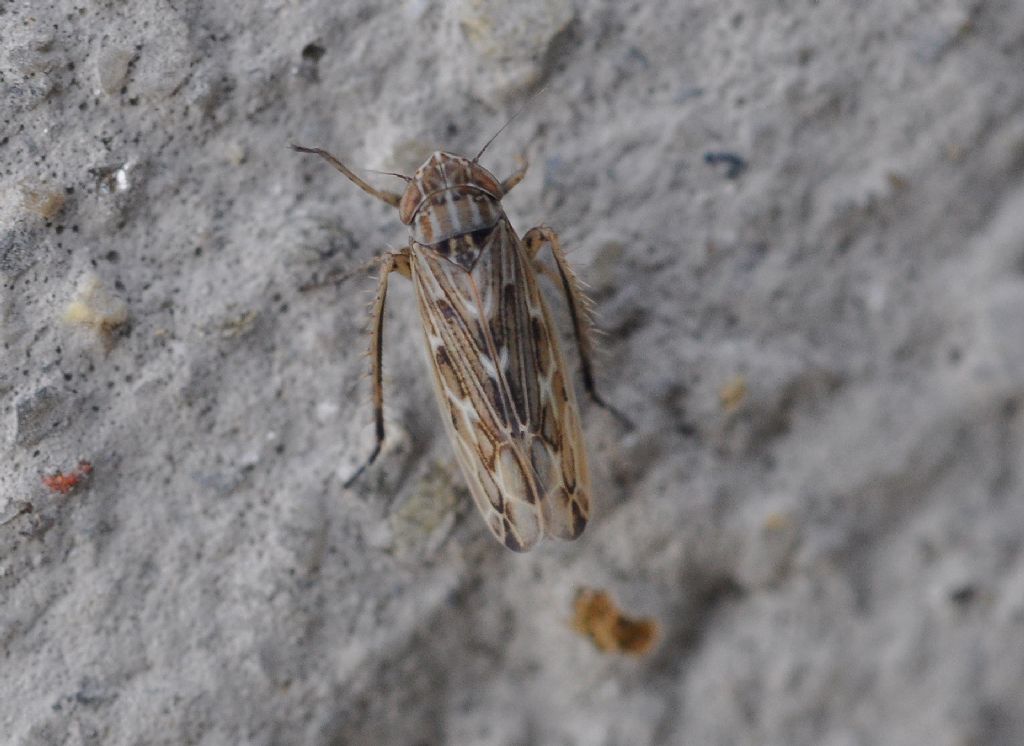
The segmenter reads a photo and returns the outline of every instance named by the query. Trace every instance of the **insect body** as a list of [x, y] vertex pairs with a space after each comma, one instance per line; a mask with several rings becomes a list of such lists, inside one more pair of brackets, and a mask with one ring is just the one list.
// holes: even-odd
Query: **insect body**
[[587, 303], [561, 249], [557, 235], [546, 227], [534, 227], [520, 239], [511, 226], [499, 201], [525, 176], [526, 164], [502, 182], [472, 159], [437, 151], [409, 178], [403, 195], [372, 188], [325, 150], [293, 146], [296, 150], [320, 155], [366, 192], [398, 208], [400, 219], [410, 230], [409, 246], [381, 258], [378, 292], [373, 307], [371, 346], [376, 445], [369, 459], [349, 480], [350, 485], [379, 454], [384, 434], [381, 362], [383, 313], [390, 273], [396, 271], [413, 281], [437, 398], [444, 423], [473, 498], [493, 534], [511, 550], [527, 551], [545, 535], [574, 540], [584, 530], [590, 511], [590, 486], [586, 456], [571, 378], [557, 341], [552, 320], [538, 289], [536, 258], [543, 245], [550, 245], [555, 260], [558, 280], [566, 296], [581, 357], [585, 389], [601, 406], [606, 406], [593, 389], [592, 345]]

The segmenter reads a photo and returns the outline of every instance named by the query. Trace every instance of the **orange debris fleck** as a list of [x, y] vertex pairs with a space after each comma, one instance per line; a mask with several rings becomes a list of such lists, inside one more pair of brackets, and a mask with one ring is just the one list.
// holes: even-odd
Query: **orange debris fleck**
[[590, 638], [598, 649], [605, 652], [616, 652], [639, 656], [648, 653], [656, 641], [658, 633], [658, 626], [655, 620], [648, 618], [632, 618], [624, 615], [607, 592], [585, 588], [578, 591], [574, 604], [573, 628], [581, 634]]
[[737, 375], [719, 389], [719, 395], [722, 406], [724, 410], [727, 414], [731, 414], [739, 409], [747, 396], [748, 392], [747, 383], [745, 377], [741, 375]]

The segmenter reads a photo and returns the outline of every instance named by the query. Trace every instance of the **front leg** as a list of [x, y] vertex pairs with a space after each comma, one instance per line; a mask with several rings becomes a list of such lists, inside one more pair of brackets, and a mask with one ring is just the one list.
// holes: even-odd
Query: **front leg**
[[382, 360], [383, 338], [383, 318], [390, 272], [397, 271], [407, 278], [411, 277], [408, 248], [396, 253], [387, 253], [381, 258], [377, 293], [373, 303], [371, 323], [371, 336], [369, 353], [371, 358], [371, 375], [373, 383], [373, 403], [375, 427], [375, 447], [366, 462], [356, 470], [343, 486], [347, 488], [352, 485], [375, 460], [380, 453], [385, 436], [383, 407]]
[[367, 193], [396, 208], [400, 205], [402, 195], [384, 190], [380, 190], [370, 185], [354, 173], [337, 158], [329, 152], [320, 148], [313, 148], [291, 144], [292, 149], [298, 152], [318, 155]]
[[528, 163], [524, 156], [519, 156], [516, 158], [517, 164], [517, 169], [501, 183], [502, 197], [508, 194], [511, 189], [521, 182], [525, 176], [528, 168]]
[[[587, 299], [561, 248], [559, 239], [555, 231], [545, 226], [531, 228], [522, 238], [531, 259], [536, 259], [538, 253], [545, 244], [549, 245], [558, 270], [558, 276], [568, 305], [574, 333], [581, 361], [581, 369], [585, 391], [596, 404], [613, 415], [632, 430], [633, 425], [629, 418], [605, 401], [596, 389], [593, 372], [593, 358], [595, 349], [590, 311], [591, 302]], [[542, 264], [538, 269], [545, 274], [549, 274]]]

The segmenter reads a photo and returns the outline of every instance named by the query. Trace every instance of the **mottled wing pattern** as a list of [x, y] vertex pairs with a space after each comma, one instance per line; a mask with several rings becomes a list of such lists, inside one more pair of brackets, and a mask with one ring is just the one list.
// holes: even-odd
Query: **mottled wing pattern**
[[503, 238], [504, 250], [484, 252], [474, 273], [482, 287], [490, 286], [485, 295], [498, 299], [496, 305], [488, 316], [488, 327], [507, 350], [507, 365], [503, 371], [503, 379], [510, 393], [516, 421], [521, 427], [522, 445], [544, 496], [545, 533], [572, 540], [582, 533], [589, 515], [589, 472], [571, 376], [560, 350], [553, 322], [542, 298], [536, 275], [523, 245], [506, 221], [497, 225]]
[[573, 539], [583, 531], [589, 512], [589, 477], [573, 389], [526, 250], [504, 217], [487, 229], [454, 237], [441, 244], [430, 246], [412, 243], [411, 267], [435, 381], [435, 389], [457, 457], [475, 501], [493, 534], [511, 550], [527, 550], [545, 535]]

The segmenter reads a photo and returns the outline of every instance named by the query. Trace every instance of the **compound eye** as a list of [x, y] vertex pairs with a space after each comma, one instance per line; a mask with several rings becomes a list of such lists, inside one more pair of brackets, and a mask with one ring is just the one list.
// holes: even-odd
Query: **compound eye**
[[501, 198], [501, 187], [498, 181], [491, 173], [481, 166], [477, 164], [473, 164], [471, 174], [473, 184], [496, 198]]
[[422, 200], [422, 193], [416, 181], [411, 181], [405, 191], [399, 204], [399, 216], [402, 223], [407, 225], [411, 223], [416, 211]]

